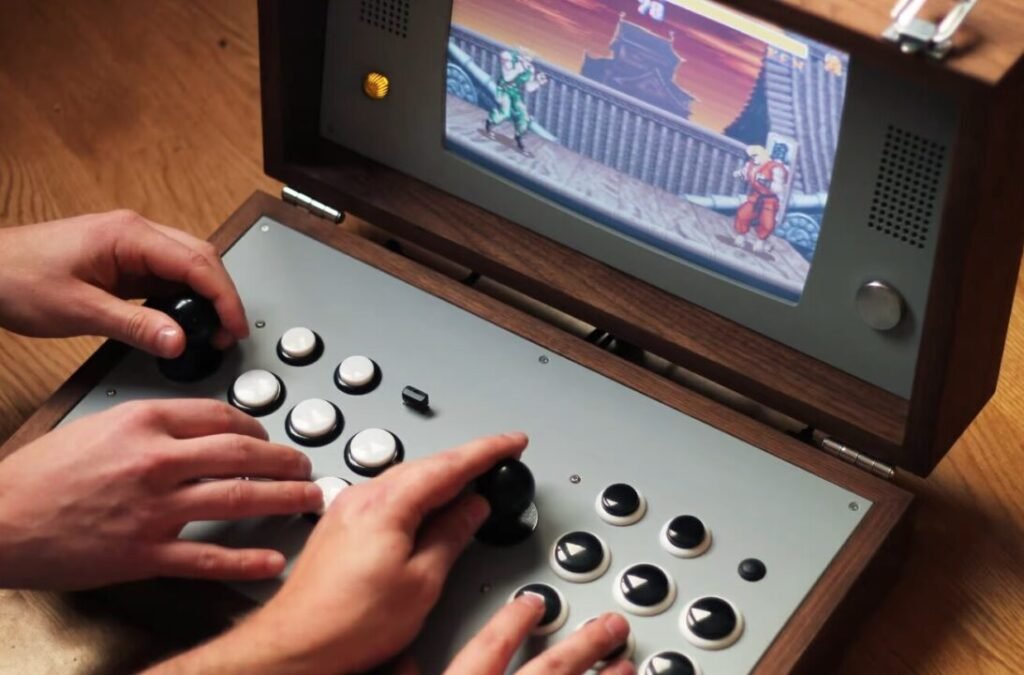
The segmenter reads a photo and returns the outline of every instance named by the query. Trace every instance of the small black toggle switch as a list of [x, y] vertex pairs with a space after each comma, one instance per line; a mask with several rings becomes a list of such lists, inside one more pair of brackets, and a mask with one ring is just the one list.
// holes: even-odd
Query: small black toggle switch
[[425, 392], [412, 386], [405, 386], [402, 391], [402, 400], [405, 405], [421, 413], [426, 413], [430, 411], [429, 395]]

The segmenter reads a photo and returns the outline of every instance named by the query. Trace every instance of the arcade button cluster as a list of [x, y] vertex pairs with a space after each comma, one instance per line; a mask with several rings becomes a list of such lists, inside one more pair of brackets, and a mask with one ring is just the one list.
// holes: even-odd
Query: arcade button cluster
[[[673, 559], [692, 559], [704, 555], [712, 545], [712, 531], [698, 516], [682, 513], [663, 523], [656, 537], [667, 558], [662, 562], [650, 560], [629, 560], [610, 581], [610, 598], [626, 611], [638, 617], [653, 617], [668, 611], [676, 602], [679, 591], [676, 581], [664, 564]], [[536, 484], [528, 467], [517, 459], [500, 462], [476, 480], [474, 489], [489, 502], [491, 514], [475, 536], [486, 545], [505, 547], [521, 543], [533, 534], [540, 518], [534, 502]], [[220, 365], [221, 355], [210, 343], [220, 324], [211, 303], [195, 296], [179, 296], [162, 308], [185, 328], [187, 347], [179, 358], [159, 361], [160, 372], [177, 382], [191, 382], [210, 375]], [[699, 596], [688, 601], [678, 616], [678, 632], [690, 645], [707, 650], [725, 649], [740, 639], [744, 626], [743, 616], [732, 602], [719, 596]], [[606, 575], [612, 563], [612, 550], [597, 533], [581, 529], [562, 534], [553, 544], [547, 561], [559, 579], [572, 584], [592, 584]], [[305, 447], [324, 447], [340, 438], [347, 423], [340, 407], [325, 398], [310, 398], [296, 402], [286, 414], [285, 431], [294, 442]], [[355, 474], [373, 477], [405, 459], [403, 444], [395, 434], [383, 428], [366, 428], [353, 433], [344, 444], [344, 461]], [[269, 369], [255, 368], [236, 376], [226, 396], [234, 406], [254, 416], [267, 415], [282, 407], [288, 397], [284, 379]], [[596, 495], [595, 508], [601, 523], [616, 527], [631, 527], [643, 520], [648, 511], [647, 499], [632, 484], [614, 483]], [[359, 396], [375, 391], [382, 379], [381, 367], [369, 357], [352, 354], [333, 367], [333, 384], [346, 395]], [[322, 359], [325, 349], [324, 339], [310, 328], [296, 327], [285, 331], [276, 345], [277, 357], [287, 367], [306, 367]], [[509, 599], [531, 592], [545, 600], [545, 614], [533, 634], [546, 636], [561, 629], [570, 613], [569, 603], [555, 585], [536, 582], [519, 587]], [[677, 651], [662, 651], [646, 658], [639, 671], [645, 675], [668, 675], [700, 673], [699, 665], [689, 656]], [[321, 516], [351, 483], [334, 475], [316, 480], [324, 495], [323, 507], [310, 518]], [[427, 393], [407, 385], [402, 391], [402, 404], [418, 413], [430, 412], [430, 402]], [[741, 562], [737, 570], [742, 579], [754, 583], [766, 575], [763, 562], [751, 557]], [[606, 656], [601, 665], [620, 659], [632, 659], [636, 641], [633, 636]]]
[[[179, 358], [158, 360], [159, 370], [169, 379], [180, 382], [194, 382], [213, 374], [222, 362], [222, 352], [212, 347], [212, 339], [220, 327], [218, 315], [209, 300], [193, 294], [185, 294], [154, 304], [184, 328], [187, 347]], [[321, 447], [331, 444], [343, 434], [346, 422], [342, 409], [333, 402], [323, 398], [309, 398], [295, 403], [288, 412], [285, 421], [285, 432], [296, 444], [307, 447]], [[404, 460], [404, 445], [395, 434], [385, 429], [367, 428], [354, 433], [344, 445], [344, 459], [349, 468], [358, 474], [369, 478]], [[242, 373], [234, 379], [227, 392], [227, 399], [235, 407], [255, 417], [266, 416], [281, 408], [287, 397], [287, 389], [281, 376], [265, 368], [255, 368]], [[306, 367], [319, 361], [325, 352], [325, 342], [319, 334], [306, 327], [298, 326], [285, 330], [276, 344], [276, 353], [281, 363], [291, 367]], [[382, 381], [382, 370], [376, 362], [364, 355], [352, 355], [345, 358], [334, 368], [333, 381], [337, 388], [347, 395], [358, 396], [373, 392]], [[425, 391], [407, 385], [402, 391], [402, 404], [423, 414], [430, 411], [429, 397]], [[336, 482], [344, 479], [331, 477], [327, 489], [335, 490]]]
[[[528, 537], [536, 523], [536, 510], [533, 503], [535, 485], [528, 468], [516, 460], [507, 460], [494, 467], [477, 481], [477, 489], [492, 505], [492, 515], [477, 537], [485, 543], [501, 546], [513, 545]], [[676, 604], [679, 592], [676, 580], [663, 564], [653, 561], [634, 561], [624, 566], [611, 581], [611, 595], [620, 607], [634, 616], [653, 617], [664, 613]], [[744, 628], [743, 616], [731, 601], [717, 596], [698, 596], [687, 602], [678, 616], [678, 633], [689, 645], [706, 650], [721, 650], [733, 645], [741, 636]], [[560, 579], [575, 584], [589, 584], [603, 577], [611, 566], [612, 551], [598, 534], [583, 529], [562, 534], [550, 549], [549, 564]], [[696, 559], [708, 551], [712, 542], [711, 531], [699, 517], [683, 513], [662, 524], [658, 538], [662, 549], [673, 558]], [[640, 521], [647, 512], [647, 500], [634, 486], [618, 483], [607, 487], [597, 497], [595, 509], [603, 522], [618, 527], [627, 527]], [[565, 596], [553, 585], [534, 581], [521, 587], [510, 596], [509, 601], [525, 593], [534, 593], [545, 600], [546, 612], [533, 634], [548, 635], [560, 629], [570, 611]], [[668, 650], [649, 655], [642, 663], [639, 672], [649, 675], [697, 674], [701, 670], [692, 657], [678, 651]], [[636, 640], [631, 634], [628, 640], [602, 659], [597, 670], [618, 659], [632, 659]], [[761, 561], [751, 558], [742, 562], [738, 570], [743, 579], [754, 581], [764, 577], [766, 569]]]

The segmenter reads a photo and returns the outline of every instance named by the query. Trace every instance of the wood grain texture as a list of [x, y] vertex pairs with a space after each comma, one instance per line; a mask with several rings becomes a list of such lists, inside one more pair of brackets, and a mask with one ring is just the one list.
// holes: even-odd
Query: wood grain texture
[[[205, 236], [257, 187], [273, 190], [275, 184], [261, 175], [255, 7], [247, 0], [206, 3], [157, 0], [148, 3], [54, 0], [40, 3], [5, 3], [0, 12], [0, 222], [6, 225], [117, 207], [130, 207]], [[1024, 583], [1019, 562], [1024, 556], [1024, 495], [1016, 478], [1024, 473], [1024, 305], [1016, 302], [998, 394], [928, 481], [906, 482], [921, 496], [909, 560], [880, 610], [850, 637], [843, 673], [1015, 673], [1024, 661], [1024, 646], [1018, 626], [1024, 621]], [[18, 592], [0, 593], [0, 673], [92, 673], [124, 671], [141, 661], [185, 643], [143, 619], [130, 589], [64, 596]], [[98, 344], [90, 339], [39, 342], [0, 333], [0, 439], [10, 435]], [[180, 607], [182, 625], [202, 624], [202, 617]]]

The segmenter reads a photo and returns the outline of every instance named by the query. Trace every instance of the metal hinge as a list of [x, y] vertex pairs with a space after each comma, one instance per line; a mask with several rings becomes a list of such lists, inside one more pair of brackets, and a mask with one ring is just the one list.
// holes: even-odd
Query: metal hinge
[[959, 0], [946, 16], [938, 23], [922, 19], [917, 16], [928, 0], [897, 0], [891, 14], [893, 22], [883, 34], [885, 38], [900, 45], [900, 50], [907, 54], [924, 53], [935, 59], [943, 59], [953, 47], [953, 37], [979, 0]]
[[315, 216], [328, 220], [335, 223], [340, 223], [343, 218], [343, 213], [331, 207], [285, 185], [282, 189], [281, 197], [286, 202], [298, 206], [305, 209]]
[[895, 476], [895, 470], [892, 466], [875, 459], [871, 457], [818, 432], [814, 434], [814, 441], [824, 451], [846, 462], [854, 465], [886, 480], [892, 480]]

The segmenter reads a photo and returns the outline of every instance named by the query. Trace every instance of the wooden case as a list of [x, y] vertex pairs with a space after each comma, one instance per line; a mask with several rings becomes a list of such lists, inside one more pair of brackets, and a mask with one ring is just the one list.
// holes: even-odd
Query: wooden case
[[[817, 428], [876, 457], [924, 475], [932, 470], [994, 390], [1022, 244], [1020, 219], [1011, 216], [1024, 210], [1024, 192], [1013, 185], [1024, 167], [1024, 138], [1014, 131], [1024, 109], [1021, 37], [1011, 33], [1014, 0], [991, 0], [980, 4], [968, 25], [979, 33], [973, 50], [942, 65], [897, 55], [896, 48], [877, 39], [888, 17], [888, 0], [865, 0], [852, 9], [843, 0], [734, 0], [731, 4], [907, 74], [954, 93], [963, 106], [963, 129], [956, 152], [955, 186], [945, 217], [917, 378], [909, 401], [888, 393], [465, 202], [320, 139], [318, 128], [324, 43], [322, 31], [328, 0], [260, 0], [260, 39], [265, 167], [268, 174], [311, 196], [383, 228]], [[875, 504], [759, 663], [755, 672], [825, 672], [824, 664], [844, 642], [861, 613], [880, 597], [879, 589], [899, 559], [911, 496], [907, 492], [449, 278], [265, 194], [256, 193], [211, 238], [223, 252], [261, 215], [266, 215], [573, 360], [869, 499]], [[107, 342], [0, 450], [0, 458], [48, 431], [95, 385], [124, 352], [121, 346]]]
[[[809, 447], [802, 442], [695, 393], [446, 276], [348, 231], [263, 193], [253, 194], [210, 239], [223, 253], [263, 214], [481, 317], [565, 357], [707, 423], [874, 502], [872, 507], [758, 664], [755, 673], [801, 672], [822, 673], [865, 611], [880, 597], [879, 587], [892, 577], [905, 541], [905, 518], [912, 499], [908, 492]], [[0, 449], [0, 458], [49, 431], [89, 392], [127, 351], [123, 345], [107, 341]], [[136, 612], [140, 602], [158, 614], [166, 608], [180, 613], [181, 593], [172, 599], [166, 586], [150, 585], [134, 588], [126, 610]], [[189, 604], [201, 605], [214, 617], [245, 609], [236, 598], [205, 585], [188, 595]], [[177, 633], [191, 630], [187, 626], [174, 624], [160, 629]]]
[[953, 188], [946, 204], [912, 397], [901, 398], [466, 202], [320, 138], [319, 127], [326, 0], [300, 3], [260, 0], [260, 36], [265, 168], [268, 174], [314, 198], [362, 218], [753, 399], [797, 419], [878, 460], [924, 475], [933, 469], [994, 392], [1024, 236], [1020, 219], [1012, 215], [1024, 210], [1024, 192], [1013, 187], [1024, 166], [1024, 139], [1015, 128], [1024, 111], [1023, 37], [1012, 32], [1014, 0], [981, 2], [967, 23], [969, 46], [943, 63], [906, 56], [878, 37], [888, 22], [888, 0], [870, 0], [853, 8], [837, 0], [726, 3], [832, 44], [858, 58], [886, 64], [904, 76], [953, 94], [962, 109], [962, 127], [954, 154]]

